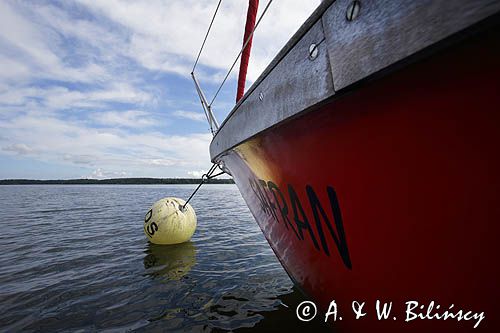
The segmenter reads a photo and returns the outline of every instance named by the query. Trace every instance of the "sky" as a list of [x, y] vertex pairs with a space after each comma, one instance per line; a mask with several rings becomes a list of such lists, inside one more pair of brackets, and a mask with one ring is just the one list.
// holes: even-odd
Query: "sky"
[[[212, 137], [191, 78], [190, 73], [218, 0], [137, 0], [14, 1], [2, 0], [0, 4], [0, 178], [56, 179], [140, 177], [199, 177], [210, 167], [209, 146]], [[208, 98], [212, 97], [241, 48], [248, 0], [223, 0], [196, 70], [201, 86]], [[247, 80], [247, 89], [288, 40], [319, 4], [320, 0], [311, 1], [293, 0], [274, 0], [255, 32]], [[220, 123], [235, 105], [237, 67], [212, 106]], [[268, 2], [261, 0], [258, 16]]]

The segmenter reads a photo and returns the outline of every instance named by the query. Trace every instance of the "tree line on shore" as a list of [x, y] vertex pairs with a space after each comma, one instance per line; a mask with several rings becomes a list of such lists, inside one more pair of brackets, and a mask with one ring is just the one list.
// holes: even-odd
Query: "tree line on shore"
[[[50, 180], [19, 179], [4, 179], [0, 180], [0, 185], [40, 185], [47, 184], [70, 185], [88, 185], [111, 184], [189, 184], [200, 184], [200, 178], [116, 178], [114, 179], [72, 179]], [[210, 179], [204, 183], [211, 184], [234, 184], [233, 179]]]

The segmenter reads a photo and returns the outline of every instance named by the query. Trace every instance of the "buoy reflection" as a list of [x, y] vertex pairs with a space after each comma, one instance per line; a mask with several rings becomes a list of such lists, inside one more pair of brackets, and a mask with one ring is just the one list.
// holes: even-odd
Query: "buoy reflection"
[[147, 254], [144, 258], [144, 266], [146, 270], [146, 274], [155, 277], [165, 277], [171, 280], [179, 280], [187, 274], [196, 263], [196, 247], [193, 242], [189, 241], [184, 243], [171, 245], [161, 245], [149, 243], [145, 252]]

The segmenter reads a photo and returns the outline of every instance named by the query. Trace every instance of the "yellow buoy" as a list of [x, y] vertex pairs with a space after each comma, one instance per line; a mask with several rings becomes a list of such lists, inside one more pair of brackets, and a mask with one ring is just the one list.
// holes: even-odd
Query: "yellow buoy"
[[189, 203], [183, 208], [185, 201], [177, 198], [167, 197], [155, 202], [145, 216], [144, 232], [150, 241], [155, 244], [176, 244], [185, 242], [190, 240], [195, 231], [197, 224], [197, 220], [195, 212]]

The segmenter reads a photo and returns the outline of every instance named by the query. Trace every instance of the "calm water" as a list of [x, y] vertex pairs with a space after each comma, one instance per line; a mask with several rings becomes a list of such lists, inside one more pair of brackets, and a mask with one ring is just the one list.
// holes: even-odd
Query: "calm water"
[[[105, 331], [109, 332], [138, 331], [219, 331], [252, 329], [258, 331], [284, 329], [295, 331], [303, 328], [295, 318], [295, 307], [304, 297], [293, 289], [293, 285], [274, 255], [234, 185], [205, 185], [191, 201], [198, 215], [198, 228], [191, 242], [172, 246], [158, 246], [149, 243], [143, 233], [143, 217], [152, 202], [167, 196], [187, 198], [195, 186], [187, 185], [101, 185], [94, 186], [43, 185], [39, 186], [0, 186], [0, 331]], [[307, 323], [306, 329], [324, 328], [317, 323]]]

